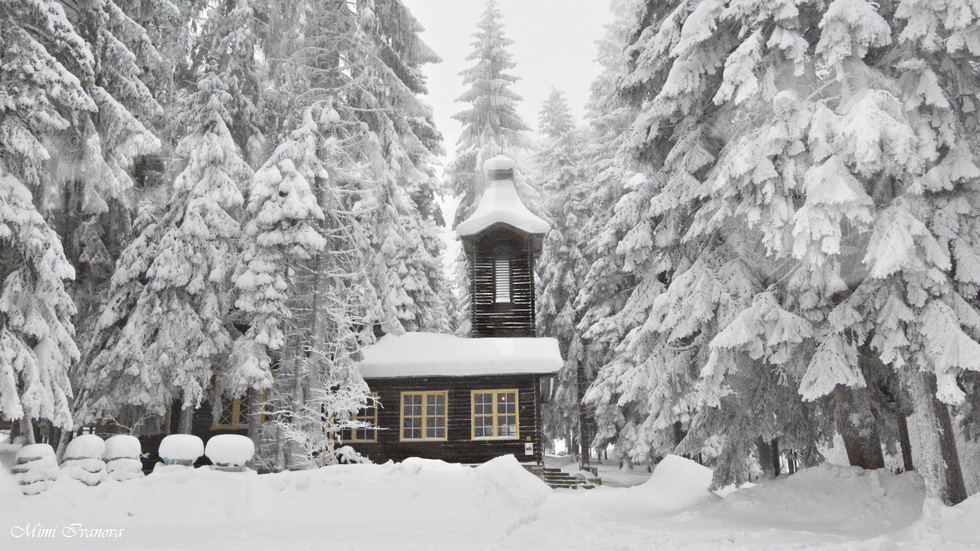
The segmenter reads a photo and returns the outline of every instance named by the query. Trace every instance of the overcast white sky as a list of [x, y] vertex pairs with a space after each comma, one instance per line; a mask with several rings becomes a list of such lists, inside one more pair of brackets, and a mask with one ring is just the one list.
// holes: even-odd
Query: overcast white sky
[[[596, 54], [596, 42], [604, 33], [603, 26], [612, 20], [608, 0], [497, 0], [498, 8], [503, 14], [504, 35], [515, 42], [509, 49], [517, 66], [509, 72], [521, 79], [511, 88], [525, 100], [518, 107], [520, 115], [532, 129], [537, 129], [539, 112], [552, 87], [564, 91], [574, 114], [580, 122], [589, 93], [589, 86], [600, 70], [594, 61]], [[484, 0], [402, 0], [426, 29], [421, 38], [443, 58], [443, 63], [425, 66], [429, 90], [428, 101], [434, 110], [437, 126], [444, 135], [447, 155], [453, 156], [461, 129], [460, 124], [449, 117], [469, 106], [453, 101], [464, 92], [458, 72], [474, 64], [463, 60], [471, 51], [477, 24], [484, 10]]]

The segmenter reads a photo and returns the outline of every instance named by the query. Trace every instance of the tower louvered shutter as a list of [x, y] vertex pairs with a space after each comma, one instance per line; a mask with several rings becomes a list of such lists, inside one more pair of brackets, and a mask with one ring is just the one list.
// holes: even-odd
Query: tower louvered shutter
[[496, 259], [494, 262], [495, 288], [495, 303], [512, 303], [511, 292], [510, 261], [507, 259]]

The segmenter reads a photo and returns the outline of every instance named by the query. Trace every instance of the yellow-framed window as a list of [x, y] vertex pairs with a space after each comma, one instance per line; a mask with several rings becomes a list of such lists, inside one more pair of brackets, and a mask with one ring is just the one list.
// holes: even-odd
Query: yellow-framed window
[[248, 419], [249, 403], [247, 392], [242, 398], [238, 398], [231, 400], [224, 398], [220, 395], [216, 395], [212, 404], [213, 416], [212, 429], [225, 429], [234, 430], [247, 428], [248, 424]]
[[518, 404], [519, 392], [515, 389], [504, 389], [502, 390], [472, 390], [472, 432], [471, 437], [475, 440], [506, 439], [519, 439], [519, 419]]
[[445, 441], [447, 437], [447, 423], [448, 391], [431, 391], [427, 392], [401, 392], [401, 408], [400, 437], [401, 441]]
[[351, 421], [362, 421], [370, 424], [372, 428], [343, 429], [341, 437], [344, 442], [358, 443], [357, 442], [377, 442], [377, 430], [378, 420], [377, 403], [378, 393], [370, 393], [371, 398], [366, 405], [355, 414], [351, 416]]
[[[249, 392], [247, 391], [242, 397], [230, 400], [216, 392], [213, 398], [212, 405], [213, 420], [211, 429], [232, 430], [248, 429], [248, 416], [250, 412], [250, 405]], [[260, 398], [261, 402], [255, 406], [262, 408], [259, 412], [259, 424], [264, 424], [266, 420], [266, 404], [269, 390], [263, 390]]]

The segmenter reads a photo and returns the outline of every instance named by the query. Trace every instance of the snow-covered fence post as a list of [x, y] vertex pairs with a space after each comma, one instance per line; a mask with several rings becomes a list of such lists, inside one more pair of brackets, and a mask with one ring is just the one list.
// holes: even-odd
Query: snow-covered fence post
[[137, 437], [130, 435], [115, 435], [106, 440], [104, 455], [108, 477], [118, 481], [128, 480], [142, 477], [141, 446]]
[[15, 458], [16, 463], [12, 470], [22, 491], [26, 495], [35, 495], [47, 490], [48, 482], [57, 479], [59, 471], [53, 448], [47, 444], [31, 444], [23, 447], [16, 453]]
[[68, 443], [65, 453], [65, 458], [61, 466], [63, 472], [89, 486], [94, 486], [100, 484], [106, 473], [106, 466], [102, 458], [105, 450], [105, 443], [101, 437], [93, 434], [85, 434], [74, 438]]

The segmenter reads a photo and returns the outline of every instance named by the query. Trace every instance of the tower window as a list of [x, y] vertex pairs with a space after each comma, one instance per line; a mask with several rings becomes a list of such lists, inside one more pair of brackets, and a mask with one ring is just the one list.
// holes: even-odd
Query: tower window
[[495, 298], [495, 303], [512, 303], [511, 292], [510, 259], [495, 259], [494, 264]]

